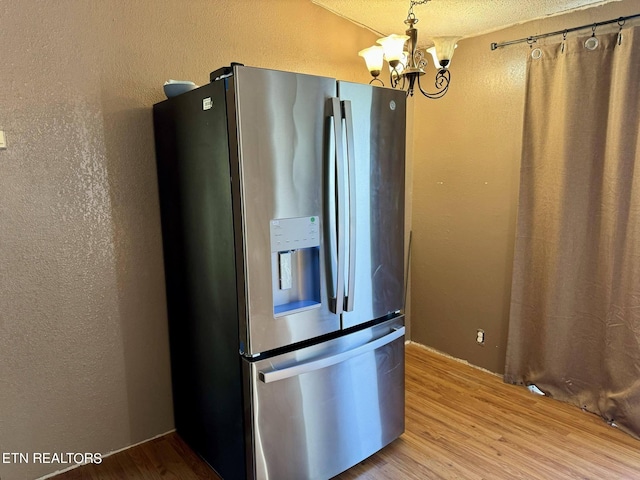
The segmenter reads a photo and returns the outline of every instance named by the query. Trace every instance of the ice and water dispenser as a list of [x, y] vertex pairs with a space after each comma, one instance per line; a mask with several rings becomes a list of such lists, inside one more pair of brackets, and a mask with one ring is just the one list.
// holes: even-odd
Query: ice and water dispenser
[[271, 253], [272, 261], [272, 282], [274, 317], [278, 317], [320, 307], [321, 303], [320, 290], [320, 220], [318, 216], [302, 217], [271, 220], [270, 225]]

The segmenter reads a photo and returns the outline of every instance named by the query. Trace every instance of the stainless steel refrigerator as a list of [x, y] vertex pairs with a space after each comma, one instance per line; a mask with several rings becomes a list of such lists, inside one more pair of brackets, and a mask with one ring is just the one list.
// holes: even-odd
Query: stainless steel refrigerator
[[404, 257], [405, 97], [403, 92], [320, 77], [234, 65], [212, 72], [210, 84], [153, 105], [168, 310], [176, 432], [225, 479], [264, 479], [281, 480], [328, 479], [353, 466], [397, 438], [404, 430]]

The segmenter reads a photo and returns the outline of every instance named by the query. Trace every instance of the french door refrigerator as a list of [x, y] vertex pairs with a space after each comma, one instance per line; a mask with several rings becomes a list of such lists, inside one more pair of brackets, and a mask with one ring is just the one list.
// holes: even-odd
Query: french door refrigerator
[[168, 308], [175, 421], [177, 433], [225, 479], [328, 479], [351, 467], [390, 443], [404, 431], [404, 206], [405, 96], [402, 92], [313, 76], [233, 65], [211, 73], [211, 83], [153, 106]]

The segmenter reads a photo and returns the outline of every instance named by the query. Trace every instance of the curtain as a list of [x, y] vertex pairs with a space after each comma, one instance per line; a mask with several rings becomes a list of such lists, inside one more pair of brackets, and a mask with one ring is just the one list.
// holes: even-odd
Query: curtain
[[640, 436], [640, 27], [622, 30], [621, 44], [616, 33], [595, 36], [600, 44], [591, 50], [584, 45], [589, 36], [569, 39], [564, 43], [532, 49], [528, 67], [521, 177], [505, 377], [505, 382], [536, 386], [548, 395], [598, 414], [634, 436]]

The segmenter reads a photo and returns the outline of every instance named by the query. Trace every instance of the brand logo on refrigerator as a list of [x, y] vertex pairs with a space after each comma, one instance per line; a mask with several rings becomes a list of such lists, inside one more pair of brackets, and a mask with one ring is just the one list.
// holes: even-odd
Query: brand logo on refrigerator
[[396, 107], [396, 105], [395, 101], [391, 100], [389, 105], [390, 109], [390, 110], [395, 111]]

